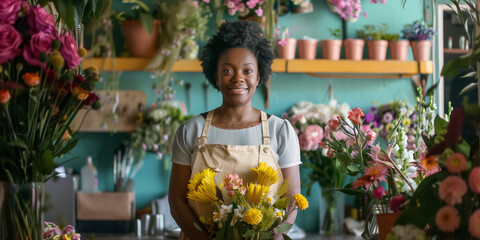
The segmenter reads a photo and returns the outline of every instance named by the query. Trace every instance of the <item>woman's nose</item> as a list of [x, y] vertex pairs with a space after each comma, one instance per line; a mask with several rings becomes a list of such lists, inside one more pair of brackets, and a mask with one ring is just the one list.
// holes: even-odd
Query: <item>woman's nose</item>
[[231, 80], [233, 82], [240, 82], [245, 80], [245, 79], [244, 75], [240, 72], [235, 72], [235, 73]]

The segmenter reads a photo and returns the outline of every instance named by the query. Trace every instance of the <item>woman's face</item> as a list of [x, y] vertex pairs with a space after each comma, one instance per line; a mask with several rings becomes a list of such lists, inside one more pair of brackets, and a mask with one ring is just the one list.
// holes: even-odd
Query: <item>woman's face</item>
[[217, 64], [216, 83], [223, 97], [223, 103], [229, 105], [237, 106], [247, 104], [251, 104], [251, 100], [259, 83], [260, 77], [258, 71], [258, 63], [256, 58], [252, 52], [245, 48], [232, 48], [224, 51], [220, 56]]

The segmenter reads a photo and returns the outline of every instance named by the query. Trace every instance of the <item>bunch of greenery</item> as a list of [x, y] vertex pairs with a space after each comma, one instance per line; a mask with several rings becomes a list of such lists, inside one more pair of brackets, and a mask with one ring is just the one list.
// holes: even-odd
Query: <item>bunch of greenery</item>
[[388, 29], [388, 25], [384, 22], [383, 24], [379, 26], [371, 25], [366, 25], [365, 24], [364, 29], [358, 30], [356, 32], [357, 38], [365, 40], [384, 40], [385, 38], [384, 36]]
[[337, 28], [336, 29], [328, 28], [329, 32], [331, 38], [338, 39], [340, 39], [342, 36], [341, 30]]
[[132, 13], [131, 15], [124, 13], [126, 12], [121, 12], [125, 15], [124, 19], [133, 20], [140, 20], [144, 29], [150, 34], [152, 33], [154, 25], [154, 20], [157, 19], [161, 19], [162, 12], [160, 11], [159, 7], [156, 8], [152, 10], [144, 3], [140, 0], [122, 0], [122, 3], [131, 3], [135, 4], [135, 5], [131, 7]]

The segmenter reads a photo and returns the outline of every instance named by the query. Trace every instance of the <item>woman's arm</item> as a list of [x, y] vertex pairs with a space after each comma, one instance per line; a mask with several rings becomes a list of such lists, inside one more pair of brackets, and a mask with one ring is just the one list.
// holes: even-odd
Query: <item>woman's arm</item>
[[185, 234], [189, 239], [203, 239], [207, 240], [209, 239], [208, 235], [205, 230], [201, 231], [194, 225], [203, 226], [198, 220], [195, 214], [188, 204], [187, 197], [188, 188], [188, 184], [191, 174], [191, 167], [173, 163], [171, 172], [168, 196], [169, 199], [170, 209], [172, 216]]
[[290, 213], [286, 221], [287, 222], [291, 224], [293, 224], [295, 221], [297, 215], [297, 211], [295, 207], [295, 202], [292, 197], [296, 194], [301, 192], [301, 185], [300, 180], [299, 165], [297, 165], [290, 167], [281, 169], [283, 176], [284, 179], [288, 181], [289, 185], [289, 188], [288, 193], [290, 197], [290, 203], [286, 211], [288, 213]]

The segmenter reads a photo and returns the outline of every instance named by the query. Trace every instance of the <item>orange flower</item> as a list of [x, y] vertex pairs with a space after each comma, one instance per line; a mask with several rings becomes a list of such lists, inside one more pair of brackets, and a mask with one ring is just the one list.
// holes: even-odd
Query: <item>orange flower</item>
[[364, 114], [359, 107], [357, 107], [350, 111], [349, 112], [348, 119], [350, 119], [353, 124], [356, 125], [361, 125], [362, 123], [362, 119], [360, 118], [364, 116]]
[[61, 140], [65, 142], [66, 143], [72, 138], [68, 131], [69, 130], [65, 131], [64, 135], [63, 135]]
[[81, 100], [82, 101], [88, 98], [88, 97], [90, 93], [86, 90], [80, 87], [76, 86], [77, 87], [74, 87], [73, 91], [73, 95], [77, 97], [77, 99]]
[[436, 160], [436, 156], [433, 155], [426, 158], [425, 159], [424, 154], [420, 156], [419, 164], [418, 165], [420, 172], [426, 177], [431, 175], [441, 170], [439, 165]]
[[40, 75], [39, 77], [38, 73], [25, 73], [22, 77], [26, 85], [33, 87], [33, 86], [37, 86], [40, 82]]
[[372, 166], [365, 169], [365, 174], [360, 177], [352, 183], [353, 187], [356, 188], [364, 186], [367, 191], [370, 187], [374, 182], [384, 180], [382, 181], [386, 181], [385, 177], [388, 173], [388, 168], [381, 164], [376, 164]]
[[9, 101], [11, 97], [9, 91], [7, 90], [0, 90], [0, 102], [1, 104], [5, 104]]

